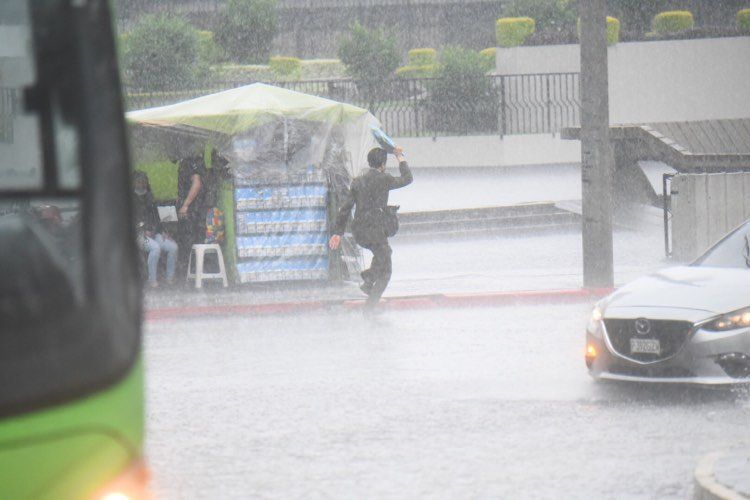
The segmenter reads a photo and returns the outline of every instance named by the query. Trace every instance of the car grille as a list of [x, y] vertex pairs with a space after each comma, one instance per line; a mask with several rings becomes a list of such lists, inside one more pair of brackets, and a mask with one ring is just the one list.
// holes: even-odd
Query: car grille
[[660, 368], [648, 366], [638, 366], [634, 365], [630, 366], [618, 365], [613, 365], [607, 370], [611, 373], [638, 377], [659, 378], [685, 378], [694, 377], [693, 373], [686, 369], [678, 367], [672, 367]]
[[[671, 357], [676, 354], [688, 339], [693, 325], [689, 322], [683, 321], [659, 320], [650, 320], [650, 332], [645, 335], [641, 335], [636, 332], [635, 319], [605, 319], [604, 321], [610, 342], [615, 351], [622, 356], [642, 362], [652, 362]], [[661, 350], [659, 354], [641, 353], [631, 353], [630, 344], [631, 338], [646, 339], [659, 339]]]

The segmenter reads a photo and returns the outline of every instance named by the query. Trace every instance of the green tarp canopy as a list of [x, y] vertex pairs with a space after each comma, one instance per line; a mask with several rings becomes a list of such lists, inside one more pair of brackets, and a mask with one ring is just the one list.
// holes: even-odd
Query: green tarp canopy
[[280, 118], [323, 122], [331, 124], [345, 123], [369, 114], [366, 109], [261, 83], [244, 86], [171, 105], [130, 112], [126, 116], [130, 123], [148, 126], [198, 129], [205, 132], [232, 135], [239, 134], [252, 128]]

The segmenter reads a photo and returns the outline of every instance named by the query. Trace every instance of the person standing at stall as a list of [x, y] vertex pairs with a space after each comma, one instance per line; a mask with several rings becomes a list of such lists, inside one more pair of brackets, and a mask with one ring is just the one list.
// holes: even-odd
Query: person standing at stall
[[204, 203], [205, 191], [204, 186], [207, 175], [206, 165], [201, 154], [195, 154], [179, 160], [178, 177], [178, 184], [177, 213], [180, 221], [179, 232], [179, 245], [182, 249], [180, 263], [181, 270], [186, 270], [191, 249], [193, 244], [205, 243], [206, 212]]
[[399, 163], [400, 177], [395, 177], [385, 171], [387, 152], [381, 148], [372, 148], [367, 157], [369, 168], [366, 172], [353, 180], [349, 193], [339, 211], [329, 243], [329, 247], [334, 250], [339, 248], [341, 239], [351, 216], [352, 208], [356, 206], [352, 229], [355, 240], [359, 246], [369, 250], [373, 253], [371, 267], [361, 273], [364, 282], [360, 288], [368, 297], [365, 307], [365, 312], [371, 312], [376, 307], [390, 280], [392, 272], [392, 250], [388, 242], [389, 224], [388, 216], [395, 218], [395, 214], [389, 215], [388, 203], [389, 191], [407, 186], [413, 182], [413, 176], [400, 147], [395, 147], [393, 153]]

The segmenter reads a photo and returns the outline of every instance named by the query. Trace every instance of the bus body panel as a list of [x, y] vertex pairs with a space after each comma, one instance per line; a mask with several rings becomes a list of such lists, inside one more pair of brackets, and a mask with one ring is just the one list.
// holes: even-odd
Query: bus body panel
[[0, 424], [0, 498], [17, 499], [33, 498], [74, 499], [89, 498], [129, 466], [140, 459], [144, 434], [143, 367], [140, 360], [124, 379], [108, 389], [61, 406], [5, 419]]

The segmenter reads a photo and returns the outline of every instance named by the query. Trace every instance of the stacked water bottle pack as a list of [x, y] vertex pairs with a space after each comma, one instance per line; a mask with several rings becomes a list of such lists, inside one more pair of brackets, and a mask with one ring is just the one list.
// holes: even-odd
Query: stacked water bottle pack
[[237, 210], [265, 209], [269, 208], [278, 209], [282, 208], [291, 209], [319, 207], [326, 207], [326, 187], [322, 185], [299, 185], [293, 186], [253, 187], [238, 188], [236, 192]]
[[327, 186], [320, 172], [308, 169], [300, 179], [288, 177], [286, 183], [241, 180], [237, 179], [235, 191], [236, 210], [238, 273], [242, 283], [299, 280], [320, 280], [328, 278], [327, 217]]
[[327, 253], [327, 235], [323, 233], [287, 233], [281, 234], [237, 237], [238, 257], [243, 258], [293, 257], [304, 256], [316, 256], [325, 257]]
[[301, 280], [319, 280], [326, 279], [328, 275], [328, 263], [327, 259], [310, 260], [311, 259], [289, 259], [287, 260], [264, 260], [256, 262], [242, 262], [238, 264], [238, 270], [243, 282], [263, 282], [278, 281]]
[[237, 223], [239, 230], [239, 234], [265, 234], [297, 231], [312, 232], [322, 232], [326, 230], [326, 208], [314, 208], [312, 209], [299, 209], [295, 210], [287, 209], [275, 210], [271, 209], [254, 211], [242, 211], [237, 213]]

